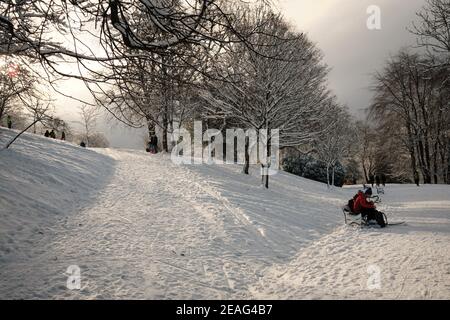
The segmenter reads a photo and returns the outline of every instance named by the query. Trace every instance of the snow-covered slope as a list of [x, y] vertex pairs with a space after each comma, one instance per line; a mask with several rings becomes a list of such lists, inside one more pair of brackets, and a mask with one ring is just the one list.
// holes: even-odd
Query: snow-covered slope
[[[340, 207], [359, 187], [327, 190], [325, 185], [281, 172], [271, 178], [269, 191], [260, 187], [256, 168], [251, 176], [241, 175], [239, 166], [180, 166], [172, 163], [167, 155], [151, 155], [140, 151], [105, 149], [87, 150], [68, 144], [27, 134], [13, 149], [0, 152], [0, 210], [2, 221], [2, 248], [10, 252], [0, 260], [0, 298], [81, 298], [194, 299], [275, 298], [450, 298], [450, 266], [449, 262], [450, 224], [450, 188], [446, 186], [387, 186], [381, 207], [391, 220], [407, 220], [407, 225], [383, 229], [357, 229], [344, 226]], [[81, 290], [70, 290], [66, 288], [67, 267], [77, 265], [81, 272]], [[381, 285], [375, 289], [367, 285], [374, 268], [380, 272]], [[0, 143], [10, 133], [0, 133]], [[34, 200], [31, 194], [38, 194], [43, 201]], [[11, 167], [3, 165], [11, 160], [15, 163]], [[27, 152], [32, 144], [34, 152]]]
[[423, 186], [419, 188], [412, 186], [391, 185], [386, 188], [387, 192], [379, 208], [387, 213], [391, 220], [405, 220], [408, 224], [401, 226], [393, 226], [382, 230], [378, 229], [339, 228], [304, 248], [287, 264], [275, 265], [267, 269], [263, 281], [250, 289], [256, 298], [269, 298], [275, 296], [282, 299], [303, 298], [319, 299], [323, 298], [372, 299], [376, 298], [391, 299], [448, 299], [450, 294], [450, 200], [449, 186]]
[[[38, 238], [42, 238], [44, 230], [51, 227], [57, 221], [79, 210], [94, 201], [98, 192], [112, 175], [114, 161], [110, 158], [93, 151], [76, 146], [72, 144], [25, 133], [8, 149], [0, 151], [0, 262], [8, 259], [10, 253], [21, 256], [23, 247], [32, 246]], [[0, 128], [0, 149], [15, 136], [16, 131]]]

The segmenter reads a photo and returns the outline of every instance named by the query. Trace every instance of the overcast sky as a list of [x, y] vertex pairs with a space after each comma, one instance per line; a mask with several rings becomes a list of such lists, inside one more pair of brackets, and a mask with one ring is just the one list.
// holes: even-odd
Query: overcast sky
[[[316, 43], [325, 55], [325, 60], [332, 69], [329, 79], [330, 85], [337, 95], [340, 102], [347, 104], [352, 113], [363, 117], [363, 110], [370, 104], [371, 94], [369, 88], [373, 72], [382, 68], [387, 58], [403, 47], [415, 45], [416, 41], [414, 36], [407, 31], [412, 21], [417, 21], [415, 13], [423, 7], [426, 0], [280, 0], [282, 11], [289, 21], [301, 31], [307, 32], [311, 40]], [[377, 5], [381, 10], [381, 30], [369, 30], [366, 23], [369, 16], [366, 9], [372, 5]]]
[[[364, 115], [364, 110], [370, 104], [371, 94], [369, 89], [373, 72], [382, 68], [386, 59], [401, 49], [415, 44], [415, 37], [406, 30], [416, 18], [415, 14], [425, 4], [425, 0], [279, 0], [281, 10], [288, 20], [300, 31], [306, 32], [311, 40], [323, 51], [325, 62], [332, 68], [329, 78], [329, 83], [341, 103], [347, 104], [351, 112], [362, 119]], [[114, 147], [135, 148], [142, 148], [146, 130], [124, 129], [119, 125], [111, 126], [111, 121], [107, 121], [100, 126], [100, 130], [104, 132]], [[59, 98], [57, 110], [63, 119], [74, 119], [78, 117], [78, 102], [67, 99]], [[366, 9], [372, 5], [377, 5], [381, 10], [381, 30], [369, 30], [366, 23], [369, 16]], [[86, 97], [88, 93], [82, 84], [72, 80], [60, 87], [69, 94], [80, 97]]]

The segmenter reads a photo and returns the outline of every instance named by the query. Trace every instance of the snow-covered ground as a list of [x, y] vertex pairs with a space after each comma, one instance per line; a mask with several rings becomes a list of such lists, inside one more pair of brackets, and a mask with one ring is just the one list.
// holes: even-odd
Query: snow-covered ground
[[[362, 229], [343, 226], [343, 217], [340, 208], [356, 191], [358, 187], [328, 190], [325, 185], [284, 173], [272, 177], [269, 191], [260, 187], [256, 169], [252, 176], [241, 175], [239, 166], [174, 165], [166, 154], [151, 155], [135, 150], [87, 149], [25, 133], [9, 150], [0, 150], [0, 298], [42, 299], [47, 298], [82, 299], [124, 298], [145, 299], [230, 299], [391, 298], [450, 299], [450, 186], [433, 186], [387, 185], [380, 206], [392, 221], [406, 220], [407, 224], [383, 229]], [[81, 273], [81, 290], [69, 290], [66, 286], [68, 277], [67, 268], [73, 265], [79, 266]], [[11, 131], [0, 129], [0, 146], [12, 137]]]

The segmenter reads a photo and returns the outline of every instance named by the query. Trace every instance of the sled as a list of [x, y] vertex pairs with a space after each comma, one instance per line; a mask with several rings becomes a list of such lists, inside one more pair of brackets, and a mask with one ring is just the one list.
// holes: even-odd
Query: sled
[[367, 223], [366, 219], [362, 218], [362, 216], [360, 213], [356, 213], [352, 212], [352, 211], [348, 205], [345, 205], [342, 209], [344, 216], [344, 220], [346, 225], [355, 226], [363, 226], [367, 224]]
[[[373, 220], [369, 220], [369, 221], [365, 218], [363, 218], [361, 214], [352, 212], [349, 206], [345, 205], [342, 209], [344, 216], [345, 224], [350, 226], [354, 226], [367, 227], [374, 225], [379, 225]], [[389, 222], [385, 213], [383, 213], [386, 222], [386, 226], [403, 225], [405, 224], [405, 221], [391, 222]]]
[[[343, 207], [344, 220], [346, 225], [352, 226], [367, 227], [373, 225], [378, 225], [376, 222], [367, 220], [366, 217], [362, 217], [361, 213], [356, 213], [352, 212], [348, 206], [349, 205], [347, 205]], [[386, 215], [383, 213], [384, 216], [386, 221], [387, 221]]]

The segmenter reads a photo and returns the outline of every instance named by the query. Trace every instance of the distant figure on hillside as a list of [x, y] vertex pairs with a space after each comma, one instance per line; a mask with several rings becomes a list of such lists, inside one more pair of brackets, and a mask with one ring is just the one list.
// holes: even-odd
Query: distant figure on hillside
[[12, 119], [10, 115], [8, 115], [7, 118], [7, 125], [10, 130], [12, 127]]
[[45, 137], [49, 137], [50, 135], [49, 129], [48, 131], [47, 129], [44, 135]]
[[419, 173], [416, 171], [415, 170], [414, 177], [414, 181], [417, 186], [419, 186], [420, 179], [419, 177]]
[[86, 146], [86, 145], [83, 140], [80, 144], [80, 146], [85, 148]]
[[381, 183], [383, 187], [385, 187], [386, 181], [386, 176], [387, 175], [383, 174], [381, 176]]
[[51, 138], [56, 139], [56, 135], [53, 129], [52, 130], [49, 135]]
[[66, 132], [62, 131], [61, 138], [61, 140], [65, 141], [66, 139], [65, 133]]

